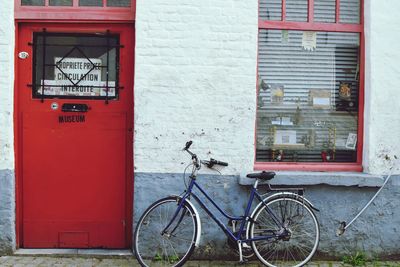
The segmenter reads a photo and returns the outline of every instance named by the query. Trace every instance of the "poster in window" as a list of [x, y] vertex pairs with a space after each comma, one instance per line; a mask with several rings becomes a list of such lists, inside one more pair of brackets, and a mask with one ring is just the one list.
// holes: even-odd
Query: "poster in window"
[[345, 100], [347, 101], [351, 100], [351, 83], [345, 82], [340, 82], [339, 89], [339, 97], [341, 100]]
[[271, 87], [271, 103], [279, 104], [283, 103], [284, 93], [284, 86], [282, 85], [272, 84]]
[[53, 80], [42, 80], [41, 83], [42, 86], [38, 88], [37, 93], [38, 94], [53, 96], [84, 96], [82, 97], [104, 96], [115, 97], [115, 81], [104, 81], [102, 78], [102, 73], [101, 69], [102, 61], [100, 58], [71, 58], [67, 57], [65, 58], [55, 57], [54, 60], [55, 61], [54, 76]]
[[302, 48], [307, 51], [315, 51], [317, 47], [317, 32], [311, 31], [304, 31], [302, 37]]
[[355, 133], [349, 133], [348, 136], [345, 146], [348, 149], [355, 150], [357, 141], [357, 134]]
[[313, 108], [320, 109], [330, 109], [331, 105], [331, 94], [330, 90], [324, 89], [313, 89], [309, 91], [309, 98], [311, 106], [313, 106]]
[[292, 130], [277, 130], [275, 133], [275, 139], [274, 144], [277, 145], [295, 145], [296, 143], [296, 131]]

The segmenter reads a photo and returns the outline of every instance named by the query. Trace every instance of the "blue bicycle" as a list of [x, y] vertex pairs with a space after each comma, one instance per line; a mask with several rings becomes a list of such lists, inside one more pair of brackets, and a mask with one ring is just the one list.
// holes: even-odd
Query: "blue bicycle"
[[[189, 141], [183, 150], [189, 153], [192, 159], [192, 170], [186, 190], [179, 196], [170, 196], [159, 200], [150, 205], [138, 221], [134, 236], [134, 247], [136, 258], [142, 266], [181, 266], [189, 259], [195, 248], [199, 245], [201, 233], [201, 225], [199, 213], [190, 200], [194, 199], [220, 227], [228, 237], [228, 243], [236, 247], [241, 262], [254, 254], [265, 266], [302, 266], [308, 262], [316, 252], [319, 241], [319, 224], [313, 210], [319, 211], [302, 195], [302, 189], [298, 189], [298, 193], [286, 191], [271, 192], [271, 186], [267, 197], [263, 198], [264, 194], [260, 194], [257, 189], [259, 182], [270, 180], [275, 176], [275, 172], [266, 172], [247, 174], [248, 178], [255, 179], [244, 215], [240, 216], [231, 216], [221, 209], [197, 182], [197, 174], [202, 165], [212, 168], [216, 165], [228, 166], [227, 163], [212, 159], [208, 160], [201, 160], [193, 153], [189, 149], [193, 142]], [[229, 224], [223, 224], [193, 191], [196, 189], [209, 200], [218, 211], [229, 220]], [[254, 199], [258, 199], [259, 203], [250, 214]]]

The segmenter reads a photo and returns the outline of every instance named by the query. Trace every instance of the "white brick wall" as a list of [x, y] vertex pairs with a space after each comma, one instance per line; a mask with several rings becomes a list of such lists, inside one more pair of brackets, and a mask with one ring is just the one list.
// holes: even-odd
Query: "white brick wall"
[[[226, 0], [208, 1], [183, 0], [178, 3], [166, 0], [137, 0], [135, 78], [135, 171], [152, 172], [181, 172], [183, 163], [189, 159], [180, 149], [186, 141], [192, 139], [194, 143], [193, 149], [205, 158], [209, 156], [228, 161], [231, 165], [223, 173], [234, 174], [251, 170], [253, 166], [254, 153], [256, 61], [257, 57], [257, 1]], [[388, 165], [384, 159], [385, 154], [400, 156], [400, 121], [395, 114], [400, 114], [399, 96], [400, 72], [399, 28], [400, 19], [396, 12], [400, 7], [400, 0], [365, 0], [366, 42], [366, 95], [364, 165], [368, 173], [384, 173]], [[0, 169], [14, 169], [13, 126], [13, 93], [14, 67], [13, 63], [15, 32], [13, 18], [13, 1], [0, 0], [0, 150]]]
[[[396, 0], [387, 0], [383, 1], [375, 0], [366, 0], [366, 12], [365, 16], [366, 24], [366, 86], [365, 139], [365, 146], [364, 161], [367, 172], [374, 173], [380, 173], [387, 172], [391, 163], [384, 159], [386, 154], [390, 156], [397, 155], [400, 159], [400, 121], [399, 117], [400, 111], [400, 52], [399, 48], [400, 40], [400, 18], [396, 11], [400, 9], [400, 1]], [[399, 163], [397, 166], [395, 173], [400, 173]]]
[[[193, 139], [195, 151], [201, 152], [203, 157], [207, 157], [206, 152], [211, 151], [211, 156], [228, 161], [232, 164], [224, 173], [239, 173], [252, 169], [254, 157], [254, 141], [257, 22], [257, 0], [245, 1], [234, 0], [222, 1], [204, 1], [184, 0], [178, 4], [172, 1], [164, 0], [145, 1], [139, 0], [137, 4], [136, 44], [135, 105], [136, 134], [135, 139], [135, 161], [136, 171], [153, 172], [179, 172], [182, 168], [180, 162], [187, 162], [187, 157], [179, 151], [186, 140]], [[381, 173], [386, 171], [388, 164], [384, 158], [386, 154], [400, 156], [400, 121], [395, 114], [400, 114], [400, 66], [399, 34], [400, 19], [395, 11], [400, 9], [400, 0], [365, 0], [366, 42], [366, 82], [364, 166], [366, 172]]]
[[15, 38], [14, 19], [14, 1], [4, 0], [0, 0], [0, 60], [0, 169], [14, 169], [13, 122], [13, 118], [14, 68], [14, 42]]
[[250, 170], [253, 166], [256, 95], [257, 23], [257, 0], [226, 0], [208, 1], [186, 0], [181, 1], [157, 0], [151, 1], [137, 0], [135, 80], [135, 169], [140, 172], [181, 172], [183, 168], [182, 162], [188, 162], [190, 158], [180, 150], [189, 139], [194, 141], [193, 150], [204, 158], [211, 157], [230, 162], [230, 167], [224, 173], [239, 173], [245, 169]]

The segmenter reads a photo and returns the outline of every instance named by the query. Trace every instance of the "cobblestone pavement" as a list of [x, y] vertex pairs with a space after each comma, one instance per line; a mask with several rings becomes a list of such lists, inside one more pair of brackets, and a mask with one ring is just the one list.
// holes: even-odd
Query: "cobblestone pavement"
[[[0, 259], [0, 266], [5, 267], [79, 267], [139, 267], [139, 266], [134, 257], [107, 257], [103, 258], [83, 257], [61, 257], [29, 256], [2, 256]], [[190, 261], [185, 264], [185, 267], [207, 267], [230, 266], [253, 267], [262, 266], [257, 262], [251, 262], [244, 265], [237, 262], [225, 261]], [[306, 266], [315, 267], [336, 267], [351, 266], [349, 265], [345, 265], [339, 262], [323, 261], [325, 262], [311, 262]], [[373, 262], [368, 264], [365, 266], [376, 267], [400, 267], [400, 262]]]

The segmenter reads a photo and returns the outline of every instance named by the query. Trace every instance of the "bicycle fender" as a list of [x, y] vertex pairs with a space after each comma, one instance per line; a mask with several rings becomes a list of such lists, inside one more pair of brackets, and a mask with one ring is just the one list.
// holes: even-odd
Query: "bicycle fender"
[[[200, 242], [201, 232], [201, 223], [199, 213], [194, 205], [187, 199], [185, 199], [185, 201], [193, 210], [195, 214], [195, 218], [198, 226], [198, 230], [195, 243], [195, 247], [198, 247]], [[175, 197], [177, 200], [182, 199], [182, 197], [177, 195], [171, 195], [171, 197]]]
[[271, 195], [264, 199], [262, 200], [264, 201], [259, 203], [254, 210], [251, 217], [252, 217], [257, 209], [262, 205], [263, 205], [263, 202], [265, 203], [266, 203], [271, 199], [275, 197], [282, 197], [288, 196], [286, 197], [297, 199], [301, 201], [307, 205], [314, 210], [319, 212], [319, 208], [318, 210], [309, 200], [302, 196], [292, 192], [283, 191], [285, 192], [278, 192]]

